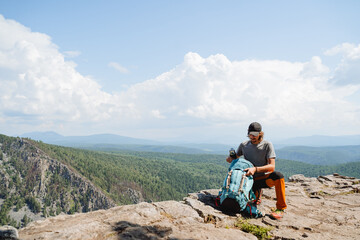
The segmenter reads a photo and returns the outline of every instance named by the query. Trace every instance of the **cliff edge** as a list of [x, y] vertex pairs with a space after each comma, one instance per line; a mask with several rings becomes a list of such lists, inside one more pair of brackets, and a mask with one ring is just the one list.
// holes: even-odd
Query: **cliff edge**
[[[28, 226], [19, 230], [19, 238], [24, 240], [32, 239], [116, 239], [267, 239], [359, 239], [360, 233], [360, 180], [335, 174], [316, 178], [308, 178], [301, 175], [293, 175], [286, 184], [286, 191], [288, 208], [283, 219], [279, 221], [271, 219], [267, 216], [257, 219], [247, 219], [239, 214], [231, 216], [222, 212], [214, 206], [214, 200], [219, 190], [205, 190], [195, 193], [191, 193], [181, 201], [169, 201], [149, 203], [144, 202], [134, 205], [127, 205], [114, 207], [107, 210], [100, 210], [87, 213], [79, 213], [72, 215], [61, 215], [30, 223]], [[260, 209], [265, 213], [269, 213], [271, 208], [275, 206], [275, 191], [271, 189], [264, 189], [262, 202]]]

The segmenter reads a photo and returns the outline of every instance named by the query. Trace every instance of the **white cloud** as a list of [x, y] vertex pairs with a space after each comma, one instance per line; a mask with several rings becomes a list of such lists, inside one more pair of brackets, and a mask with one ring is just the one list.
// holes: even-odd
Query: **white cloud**
[[336, 68], [332, 81], [339, 85], [354, 84], [360, 84], [360, 44], [357, 45], [348, 43], [344, 43], [325, 51], [325, 55], [330, 56], [341, 55], [342, 59]]
[[[320, 57], [315, 56], [307, 62], [292, 62], [273, 60], [262, 61], [256, 60], [231, 61], [222, 54], [212, 55], [205, 58], [196, 53], [191, 52], [186, 54], [182, 63], [157, 77], [131, 86], [125, 91], [117, 95], [104, 92], [94, 79], [82, 75], [75, 70], [75, 63], [66, 60], [48, 35], [33, 32], [15, 21], [4, 19], [0, 14], [0, 118], [3, 128], [10, 126], [18, 128], [26, 126], [38, 130], [55, 130], [54, 126], [60, 126], [66, 132], [73, 135], [81, 129], [85, 131], [110, 132], [116, 133], [122, 129], [136, 130], [140, 133], [158, 131], [164, 134], [201, 134], [205, 136], [210, 131], [219, 132], [231, 129], [240, 132], [239, 126], [245, 126], [252, 121], [259, 121], [270, 127], [282, 129], [293, 129], [294, 133], [319, 132], [337, 134], [354, 134], [354, 127], [359, 126], [355, 130], [360, 134], [360, 114], [359, 105], [349, 100], [360, 89], [360, 83], [355, 81], [347, 82], [343, 80], [342, 84], [334, 84], [334, 77], [344, 76], [352, 69], [359, 69], [358, 53], [360, 45], [342, 45], [326, 51], [326, 55], [345, 53], [343, 60], [336, 70], [335, 76], [331, 75], [331, 69], [324, 65]], [[126, 74], [127, 69], [112, 61], [108, 65]]]
[[157, 118], [162, 119], [167, 118], [161, 114], [160, 110], [153, 110], [151, 111], [154, 117]]
[[[162, 115], [174, 121], [183, 120], [183, 125], [190, 125], [195, 122], [202, 121], [206, 124], [213, 124], [221, 122], [240, 122], [247, 123], [255, 119], [270, 124], [281, 124], [301, 128], [317, 128], [325, 126], [332, 127], [342, 125], [344, 121], [359, 121], [358, 107], [344, 99], [359, 90], [359, 85], [335, 86], [329, 82], [329, 69], [323, 65], [319, 57], [313, 57], [310, 62], [300, 63], [294, 63], [274, 60], [268, 61], [245, 60], [231, 62], [223, 55], [219, 54], [204, 58], [195, 53], [188, 53], [185, 57], [184, 62], [170, 71], [154, 79], [133, 86], [123, 95], [123, 99], [131, 100], [143, 117], [150, 116], [154, 109], [161, 109]], [[188, 117], [192, 121], [185, 121]]]
[[349, 59], [354, 60], [360, 59], [360, 43], [359, 45], [348, 43], [343, 43], [341, 44], [336, 46], [328, 50], [326, 50], [324, 54], [330, 56], [341, 54], [343, 55], [345, 59]]
[[64, 53], [65, 57], [72, 58], [73, 58], [77, 57], [81, 55], [81, 52], [79, 51], [65, 51]]
[[81, 75], [74, 68], [74, 63], [65, 61], [63, 56], [58, 50], [57, 46], [51, 42], [51, 38], [44, 34], [31, 32], [31, 30], [12, 20], [7, 20], [0, 16], [0, 107], [2, 116], [12, 117], [15, 113], [22, 116], [36, 116], [38, 121], [54, 120], [59, 121], [96, 121], [110, 118], [108, 113], [111, 106], [111, 95], [105, 92], [101, 91], [101, 86], [92, 79]]
[[129, 72], [128, 69], [127, 69], [118, 63], [114, 62], [111, 62], [107, 65], [112, 68], [113, 68], [118, 71], [122, 73], [127, 73]]

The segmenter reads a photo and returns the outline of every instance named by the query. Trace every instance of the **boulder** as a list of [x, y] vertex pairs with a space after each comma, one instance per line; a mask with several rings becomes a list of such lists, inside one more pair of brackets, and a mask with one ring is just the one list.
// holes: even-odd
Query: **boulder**
[[0, 240], [17, 240], [19, 236], [18, 233], [17, 229], [11, 226], [1, 226], [0, 229]]

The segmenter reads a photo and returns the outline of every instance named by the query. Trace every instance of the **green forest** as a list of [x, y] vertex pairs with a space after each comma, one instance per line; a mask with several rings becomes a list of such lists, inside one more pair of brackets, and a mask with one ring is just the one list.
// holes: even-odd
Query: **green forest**
[[[342, 162], [348, 162], [348, 163], [325, 165], [316, 165], [300, 161], [296, 161], [287, 159], [276, 159], [276, 170], [281, 171], [284, 175], [286, 179], [291, 176], [295, 174], [302, 174], [307, 177], [317, 177], [321, 175], [326, 175], [336, 173], [346, 176], [360, 178], [360, 161], [353, 162], [345, 161], [339, 161]], [[179, 162], [188, 163], [195, 163], [213, 164], [221, 168], [224, 167], [226, 172], [226, 170], [230, 165], [225, 161], [226, 155], [206, 154], [191, 154], [169, 153], [150, 152], [130, 151], [122, 150], [124, 151], [120, 151], [112, 152], [113, 154], [124, 155], [128, 155], [147, 158], [148, 159], [163, 159], [174, 160]], [[354, 151], [354, 147], [345, 148]], [[225, 176], [221, 176], [221, 183], [223, 179], [222, 178]], [[344, 156], [348, 156], [349, 152], [348, 153]], [[312, 156], [308, 157], [311, 159]]]
[[[195, 192], [203, 189], [220, 188], [227, 171], [229, 164], [225, 161], [226, 155], [201, 154], [160, 153], [156, 152], [125, 151], [109, 152], [102, 152], [76, 149], [44, 144], [37, 141], [38, 146], [42, 149], [46, 150], [49, 155], [69, 164], [82, 174], [92, 181], [112, 197], [117, 203], [129, 203], [119, 198], [119, 194], [116, 190], [126, 182], [133, 184], [138, 187], [144, 192], [144, 196], [147, 201], [158, 201], [171, 199], [178, 200], [182, 199], [188, 192]], [[355, 162], [343, 164], [324, 166], [314, 165], [296, 161], [281, 159], [276, 160], [276, 170], [282, 172], [286, 178], [295, 174], [302, 174], [308, 177], [316, 177], [320, 175], [327, 175], [335, 172], [343, 175], [360, 178], [360, 162]]]
[[352, 162], [360, 162], [360, 145], [351, 145], [349, 146], [325, 147], [319, 147], [297, 146], [285, 147], [280, 149], [276, 151], [279, 158], [289, 159], [299, 161], [316, 165], [335, 165]]
[[118, 192], [125, 186], [131, 186], [136, 189], [142, 191], [146, 201], [159, 201], [172, 199], [179, 200], [183, 198], [187, 193], [197, 191], [202, 189], [219, 188], [226, 171], [226, 165], [223, 156], [216, 155], [194, 154], [183, 154], [143, 152], [123, 152], [119, 153], [109, 152], [100, 152], [88, 150], [83, 150], [46, 144], [39, 142], [34, 142], [35, 145], [43, 150], [50, 156], [64, 163], [68, 164], [99, 187], [113, 199], [120, 204], [129, 203], [129, 199], [122, 199]]

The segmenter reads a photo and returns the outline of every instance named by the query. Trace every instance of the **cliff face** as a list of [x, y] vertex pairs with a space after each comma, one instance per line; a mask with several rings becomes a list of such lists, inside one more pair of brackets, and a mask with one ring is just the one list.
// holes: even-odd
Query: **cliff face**
[[[66, 165], [50, 157], [35, 146], [29, 140], [17, 138], [14, 142], [13, 138], [4, 138], [0, 145], [0, 178], [1, 182], [0, 191], [0, 204], [6, 200], [6, 205], [9, 209], [9, 216], [19, 223], [24, 222], [23, 216], [25, 215], [32, 220], [42, 219], [47, 216], [53, 216], [61, 213], [86, 212], [94, 210], [111, 208], [115, 206], [114, 202], [104, 194], [88, 180]], [[32, 209], [29, 210], [28, 206]]]
[[[214, 206], [214, 200], [219, 190], [206, 190], [189, 194], [182, 202], [171, 201], [148, 203], [143, 202], [135, 205], [120, 206], [109, 209], [71, 215], [61, 215], [32, 223], [27, 227], [19, 230], [19, 237], [24, 240], [29, 239], [259, 239], [267, 234], [272, 239], [358, 239], [360, 235], [360, 180], [335, 174], [327, 176], [321, 176], [317, 178], [307, 178], [301, 175], [292, 176], [286, 184], [286, 191], [288, 208], [283, 219], [279, 221], [270, 219], [268, 215], [258, 219], [246, 219], [239, 214], [235, 215], [229, 215], [222, 212]], [[262, 212], [269, 213], [271, 208], [275, 206], [275, 189], [264, 189], [263, 199], [260, 208]]]

